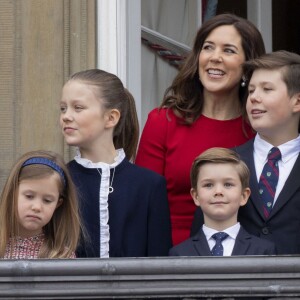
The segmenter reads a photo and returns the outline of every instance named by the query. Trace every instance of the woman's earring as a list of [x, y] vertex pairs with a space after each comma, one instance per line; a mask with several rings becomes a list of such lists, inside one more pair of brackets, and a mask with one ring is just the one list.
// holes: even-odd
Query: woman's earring
[[246, 78], [243, 76], [242, 78], [241, 87], [245, 87], [246, 85]]

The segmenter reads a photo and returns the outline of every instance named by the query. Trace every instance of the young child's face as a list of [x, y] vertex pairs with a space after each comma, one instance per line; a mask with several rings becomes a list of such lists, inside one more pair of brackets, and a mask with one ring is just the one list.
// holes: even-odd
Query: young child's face
[[297, 95], [290, 97], [285, 83], [282, 79], [280, 70], [271, 70], [259, 69], [254, 71], [249, 84], [249, 94], [246, 107], [250, 122], [253, 128], [266, 140], [272, 144], [274, 144], [273, 140], [275, 139], [282, 143], [287, 140], [294, 139], [298, 134], [298, 127], [299, 117], [295, 113], [298, 108], [294, 106], [297, 104]]
[[47, 224], [48, 224], [52, 217], [56, 208], [60, 205], [62, 200], [59, 197], [59, 189], [58, 184], [60, 179], [58, 174], [54, 174], [52, 175], [38, 179], [25, 179], [20, 182], [18, 190], [18, 210], [19, 232], [20, 235], [25, 237], [32, 236], [42, 233], [42, 228]]
[[229, 227], [237, 223], [237, 214], [239, 207], [245, 205], [250, 194], [250, 190], [248, 188], [243, 190], [238, 173], [234, 165], [230, 164], [224, 164], [206, 163], [200, 167], [197, 185], [197, 189], [191, 189], [191, 194], [196, 205], [201, 207], [204, 215], [205, 224], [214, 228], [214, 224], [220, 222], [228, 227]]
[[105, 112], [99, 100], [96, 96], [93, 87], [89, 85], [76, 80], [68, 81], [63, 88], [60, 106], [61, 110], [60, 123], [66, 142], [70, 145], [87, 148], [89, 148], [97, 143], [103, 136], [107, 119]]

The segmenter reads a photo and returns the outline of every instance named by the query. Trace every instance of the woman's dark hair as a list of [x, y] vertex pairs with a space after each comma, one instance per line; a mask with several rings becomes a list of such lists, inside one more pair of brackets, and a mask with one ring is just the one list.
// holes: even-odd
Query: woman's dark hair
[[[192, 50], [182, 66], [179, 72], [173, 81], [171, 86], [166, 90], [163, 101], [160, 107], [166, 107], [171, 108], [183, 118], [188, 125], [192, 123], [201, 115], [203, 104], [203, 87], [199, 79], [198, 69], [199, 55], [202, 49], [204, 42], [209, 34], [217, 27], [225, 25], [233, 25], [240, 35], [242, 40], [242, 45], [245, 55], [245, 60], [253, 59], [260, 56], [265, 53], [264, 43], [261, 34], [255, 26], [248, 20], [237, 16], [233, 14], [220, 14], [203, 23], [197, 33]], [[245, 87], [240, 89], [239, 94], [241, 102], [244, 102], [247, 89]]]

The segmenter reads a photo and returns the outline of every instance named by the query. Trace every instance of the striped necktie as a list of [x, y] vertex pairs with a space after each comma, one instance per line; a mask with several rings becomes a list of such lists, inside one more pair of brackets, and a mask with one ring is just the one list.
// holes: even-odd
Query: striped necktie
[[258, 184], [259, 188], [259, 192], [263, 205], [263, 211], [266, 218], [268, 218], [273, 206], [274, 198], [279, 177], [279, 173], [278, 162], [281, 158], [281, 152], [277, 147], [273, 147], [268, 154], [268, 160], [264, 167]]

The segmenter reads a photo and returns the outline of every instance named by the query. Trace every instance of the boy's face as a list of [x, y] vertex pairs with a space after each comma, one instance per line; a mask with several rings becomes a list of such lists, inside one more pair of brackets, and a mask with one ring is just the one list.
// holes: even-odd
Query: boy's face
[[281, 70], [271, 70], [259, 69], [254, 71], [249, 84], [249, 93], [246, 107], [250, 122], [252, 126], [260, 135], [265, 140], [274, 145], [279, 145], [295, 138], [298, 136], [298, 129], [300, 105], [300, 94], [289, 97], [287, 87], [281, 76]]
[[250, 189], [248, 188], [243, 190], [239, 176], [235, 166], [230, 163], [226, 164], [206, 163], [200, 167], [197, 185], [197, 189], [191, 189], [191, 194], [196, 205], [201, 207], [204, 214], [205, 225], [217, 229], [218, 225], [222, 224], [226, 228], [234, 225], [237, 221], [237, 214], [239, 207], [245, 205], [250, 194]]

